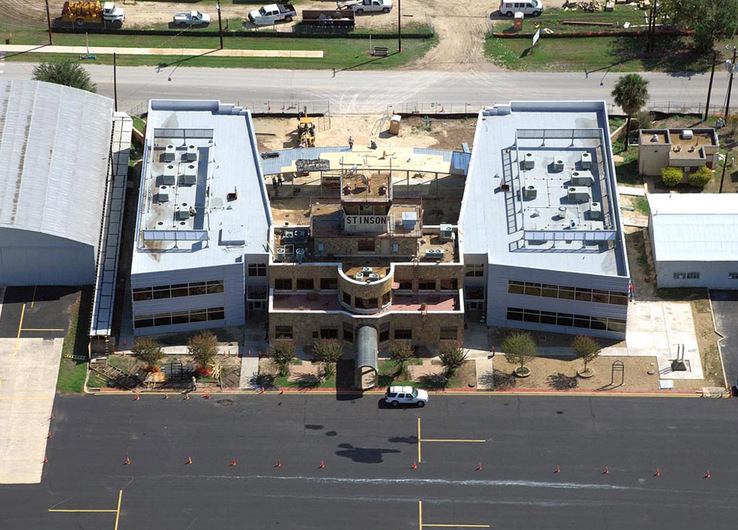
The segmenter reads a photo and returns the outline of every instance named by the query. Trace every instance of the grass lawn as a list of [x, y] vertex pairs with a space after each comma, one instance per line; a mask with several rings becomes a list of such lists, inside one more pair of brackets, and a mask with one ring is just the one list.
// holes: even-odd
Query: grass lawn
[[312, 377], [302, 377], [295, 381], [290, 381], [288, 376], [279, 376], [274, 379], [274, 385], [279, 388], [295, 388], [302, 389], [325, 388], [336, 388], [336, 377], [334, 376], [319, 381]]
[[[644, 16], [645, 11], [638, 9], [634, 6], [619, 6], [614, 12], [605, 12], [589, 13], [582, 11], [566, 11], [547, 7], [545, 11], [538, 17], [528, 17], [524, 19], [523, 32], [531, 33], [540, 27], [551, 29], [556, 33], [615, 31], [621, 31], [623, 24], [628, 23], [632, 26], [642, 25], [646, 23]], [[514, 33], [512, 18], [494, 21], [494, 31], [501, 33]], [[612, 23], [613, 26], [579, 25], [571, 25], [563, 24], [564, 21], [594, 22]]]
[[543, 36], [535, 48], [531, 48], [531, 40], [527, 38], [518, 38], [499, 39], [489, 36], [485, 43], [485, 53], [488, 59], [507, 69], [522, 71], [578, 71], [585, 70], [594, 74], [607, 72], [660, 71], [692, 71], [701, 72], [709, 70], [711, 57], [700, 55], [691, 50], [688, 39], [673, 37], [664, 37], [657, 40], [656, 52], [652, 54], [645, 54], [645, 37], [595, 37], [563, 39], [548, 39]]
[[[124, 35], [107, 35], [89, 35], [89, 45], [94, 46], [108, 46], [121, 48], [117, 61], [119, 66], [178, 66], [307, 69], [338, 69], [383, 70], [401, 66], [424, 55], [437, 43], [437, 37], [429, 39], [408, 39], [403, 42], [403, 54], [393, 53], [388, 57], [371, 57], [369, 45], [370, 38], [362, 39], [271, 38], [227, 37], [224, 46], [229, 49], [275, 50], [321, 50], [325, 53], [323, 59], [293, 58], [258, 58], [195, 56], [126, 56], [123, 48], [128, 47], [159, 48], [192, 48], [214, 50], [219, 48], [219, 37]], [[0, 39], [6, 39], [12, 35], [11, 44], [43, 44], [49, 41], [44, 27], [19, 29], [0, 24]], [[44, 61], [77, 60], [79, 56], [71, 54], [46, 54], [40, 53], [7, 54], [6, 60], [31, 62]], [[79, 34], [54, 34], [54, 45], [85, 46], [85, 36]], [[392, 50], [396, 49], [396, 39], [380, 39], [372, 38], [371, 46], [385, 46]], [[88, 64], [112, 64], [112, 55], [100, 55], [93, 59], [84, 60]]]
[[57, 384], [57, 391], [65, 393], [80, 393], [84, 391], [84, 383], [87, 371], [87, 362], [61, 358], [60, 366]]

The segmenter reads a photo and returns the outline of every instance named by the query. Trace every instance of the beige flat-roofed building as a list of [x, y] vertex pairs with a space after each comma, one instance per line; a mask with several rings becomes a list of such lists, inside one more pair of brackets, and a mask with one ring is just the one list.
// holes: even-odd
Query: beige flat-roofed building
[[719, 142], [715, 129], [642, 129], [639, 135], [639, 174], [650, 176], [659, 176], [665, 167], [678, 167], [689, 173], [703, 166], [711, 169], [717, 166]]

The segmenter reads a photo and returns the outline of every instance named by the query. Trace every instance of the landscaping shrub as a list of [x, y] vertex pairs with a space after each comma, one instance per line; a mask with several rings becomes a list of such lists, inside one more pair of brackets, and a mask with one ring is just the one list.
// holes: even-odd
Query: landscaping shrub
[[291, 341], [285, 340], [276, 340], [272, 347], [270, 356], [278, 367], [280, 376], [287, 376], [289, 373], [289, 368], [290, 364], [294, 358], [295, 350], [295, 346]]
[[667, 186], [672, 187], [678, 185], [681, 181], [683, 177], [683, 173], [681, 169], [673, 167], [668, 167], [661, 170], [663, 184]]
[[693, 186], [702, 187], [708, 184], [712, 176], [712, 170], [704, 166], [703, 166], [688, 175], [688, 183]]
[[466, 359], [466, 353], [458, 341], [444, 341], [439, 344], [437, 352], [440, 361], [445, 368], [447, 377], [450, 378], [454, 375], [458, 368], [462, 366]]

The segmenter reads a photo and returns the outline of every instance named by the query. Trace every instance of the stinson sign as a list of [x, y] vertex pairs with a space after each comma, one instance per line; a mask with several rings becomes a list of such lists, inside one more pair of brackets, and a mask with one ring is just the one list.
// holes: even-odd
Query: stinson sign
[[344, 227], [346, 232], [381, 232], [386, 231], [388, 217], [384, 215], [345, 215], [344, 222]]

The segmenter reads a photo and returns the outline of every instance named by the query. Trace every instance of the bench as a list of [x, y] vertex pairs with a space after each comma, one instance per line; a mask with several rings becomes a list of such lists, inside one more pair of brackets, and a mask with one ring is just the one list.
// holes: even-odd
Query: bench
[[389, 55], [389, 49], [388, 47], [380, 46], [374, 46], [372, 52], [372, 56], [388, 57]]

